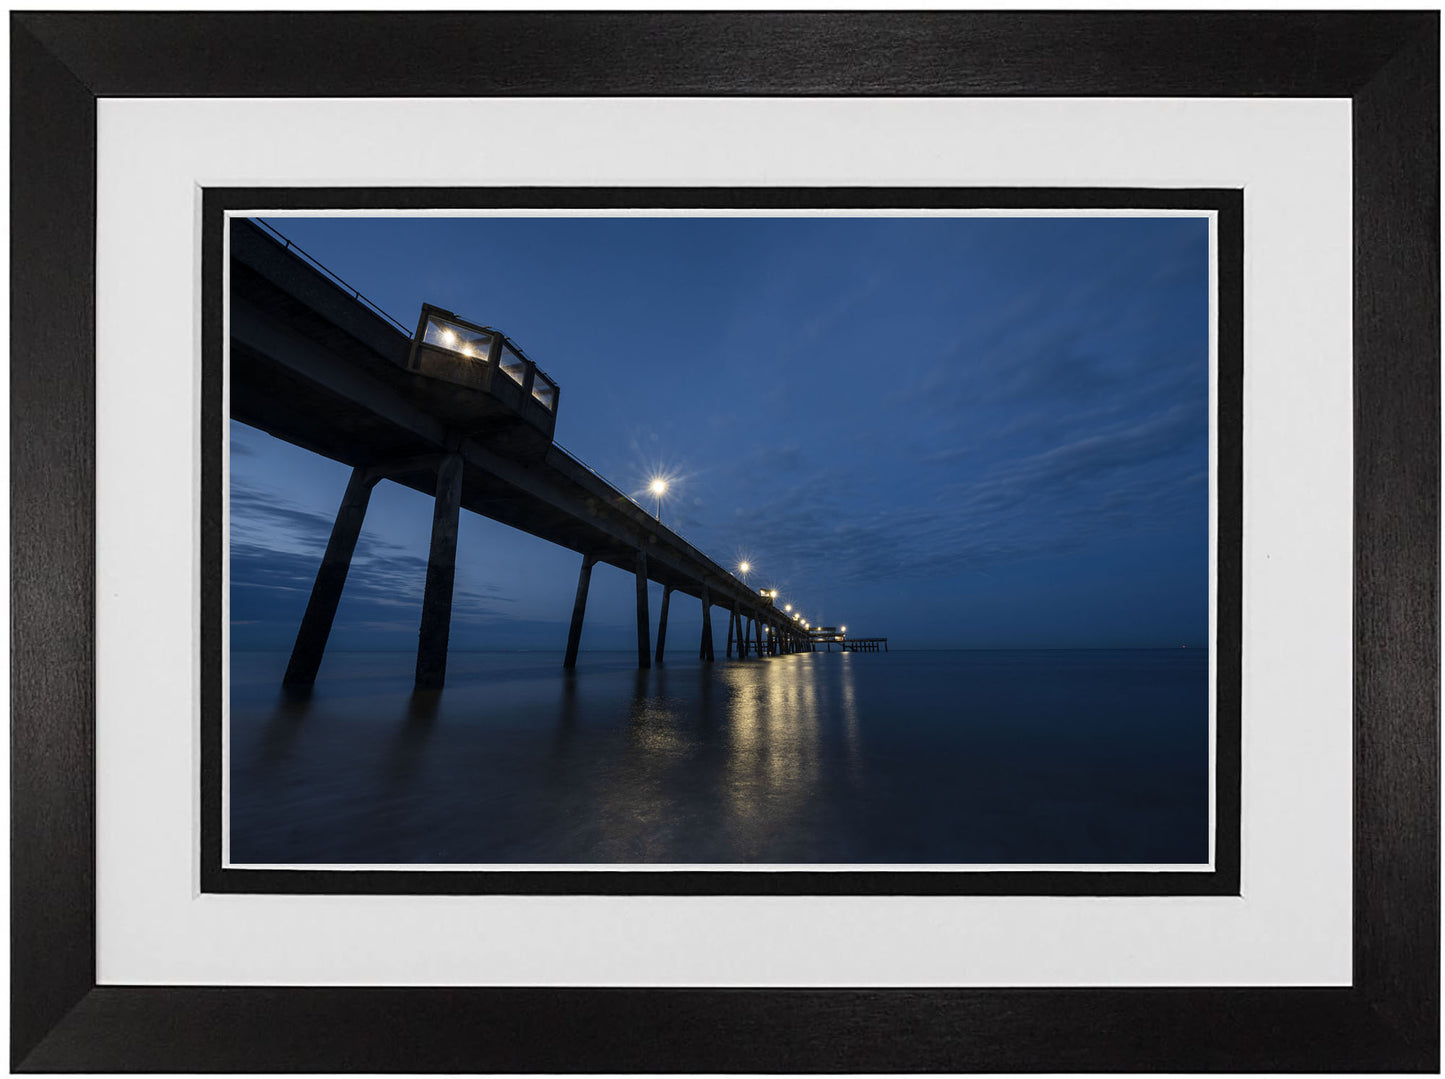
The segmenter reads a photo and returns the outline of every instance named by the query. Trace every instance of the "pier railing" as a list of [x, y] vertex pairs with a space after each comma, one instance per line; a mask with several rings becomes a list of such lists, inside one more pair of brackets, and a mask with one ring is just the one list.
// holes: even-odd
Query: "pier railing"
[[411, 330], [317, 259], [264, 220], [257, 218], [247, 218], [263, 228], [288, 251], [292, 252], [344, 290], [348, 292], [358, 301], [391, 323], [407, 336], [411, 336]]

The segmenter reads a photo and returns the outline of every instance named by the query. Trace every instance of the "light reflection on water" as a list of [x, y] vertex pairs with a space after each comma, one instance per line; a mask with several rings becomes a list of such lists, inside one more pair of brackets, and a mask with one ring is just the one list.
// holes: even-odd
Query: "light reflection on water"
[[462, 654], [451, 657], [445, 691], [413, 694], [410, 654], [329, 654], [313, 694], [298, 698], [278, 691], [285, 654], [240, 652], [232, 658], [231, 762], [232, 860], [237, 863], [739, 863], [1198, 862], [1207, 857], [1207, 668], [1202, 652], [1114, 652], [814, 654], [704, 664], [670, 659], [667, 666], [638, 672], [627, 654], [584, 654], [576, 672], [562, 672], [554, 654]]

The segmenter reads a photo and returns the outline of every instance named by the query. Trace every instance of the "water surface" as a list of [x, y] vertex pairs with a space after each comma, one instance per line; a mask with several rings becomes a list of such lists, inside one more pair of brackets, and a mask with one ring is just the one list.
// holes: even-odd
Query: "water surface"
[[1199, 863], [1208, 859], [1207, 655], [1203, 650], [819, 653], [704, 664], [679, 658], [646, 672], [635, 669], [635, 653], [583, 653], [575, 673], [563, 673], [556, 653], [463, 653], [450, 656], [446, 690], [414, 696], [411, 653], [328, 653], [312, 695], [298, 700], [279, 691], [286, 653], [238, 652], [232, 656], [230, 740], [231, 861], [240, 864], [377, 863], [1046, 863]]

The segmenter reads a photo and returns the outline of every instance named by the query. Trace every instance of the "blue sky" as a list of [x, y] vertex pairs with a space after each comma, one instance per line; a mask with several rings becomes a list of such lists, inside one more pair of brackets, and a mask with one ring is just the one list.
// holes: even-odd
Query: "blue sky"
[[[409, 327], [426, 301], [506, 332], [562, 387], [555, 439], [623, 490], [641, 493], [654, 470], [673, 476], [662, 518], [724, 565], [748, 558], [753, 585], [774, 587], [816, 624], [846, 624], [852, 634], [888, 635], [895, 647], [1193, 647], [1206, 645], [1208, 559], [1208, 232], [1204, 218], [270, 218], [269, 222]], [[350, 469], [231, 423], [232, 646], [289, 648]], [[564, 648], [579, 556], [472, 514], [462, 514], [452, 648]], [[430, 499], [383, 481], [375, 490], [331, 641], [339, 648], [414, 648], [430, 526]], [[583, 649], [635, 648], [633, 579], [603, 564], [594, 573]], [[669, 643], [694, 654], [701, 614], [680, 597], [670, 616]]]

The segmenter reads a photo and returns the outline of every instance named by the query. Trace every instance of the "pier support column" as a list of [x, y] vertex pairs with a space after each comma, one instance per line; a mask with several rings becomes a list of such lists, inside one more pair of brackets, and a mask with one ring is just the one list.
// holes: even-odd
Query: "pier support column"
[[354, 468], [336, 516], [325, 553], [318, 571], [283, 680], [283, 686], [304, 687], [313, 685], [323, 655], [375, 481], [368, 478], [368, 469]]
[[420, 689], [437, 689], [444, 685], [455, 572], [455, 562], [464, 461], [459, 453], [451, 453], [443, 459], [438, 469], [429, 559], [425, 587], [414, 685]]
[[702, 624], [699, 659], [706, 661], [714, 660], [710, 594], [707, 586], [704, 582], [701, 586]]
[[646, 669], [651, 667], [650, 630], [650, 622], [648, 610], [647, 573], [647, 559], [644, 551], [639, 550], [637, 556], [636, 571], [637, 621], [638, 663], [640, 669]]
[[764, 655], [763, 624], [761, 619], [754, 620], [754, 628], [756, 640], [757, 654], [760, 658]]
[[728, 631], [726, 645], [726, 658], [731, 658], [733, 654], [733, 649], [735, 622], [735, 608], [730, 608], [728, 616]]
[[590, 555], [584, 555], [580, 569], [576, 593], [564, 660], [564, 669], [575, 668], [582, 629], [591, 574], [596, 558]]
[[664, 650], [667, 627], [667, 623], [670, 600], [671, 586], [665, 586], [662, 600], [655, 657], [656, 664], [662, 666], [664, 661]]

